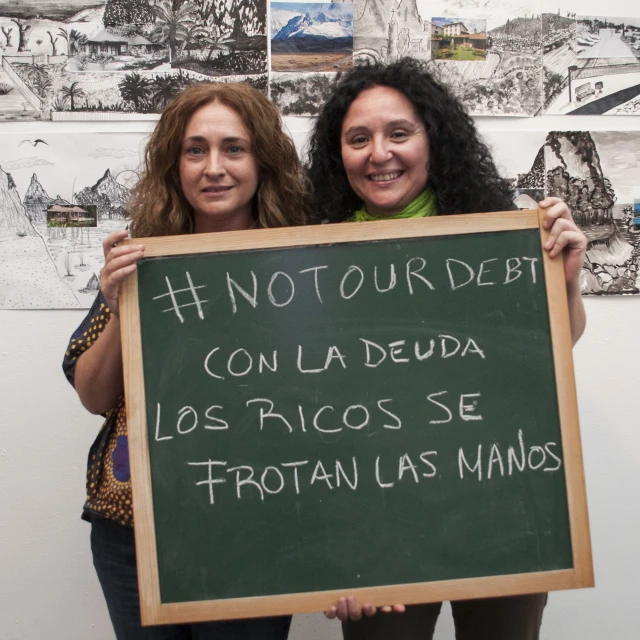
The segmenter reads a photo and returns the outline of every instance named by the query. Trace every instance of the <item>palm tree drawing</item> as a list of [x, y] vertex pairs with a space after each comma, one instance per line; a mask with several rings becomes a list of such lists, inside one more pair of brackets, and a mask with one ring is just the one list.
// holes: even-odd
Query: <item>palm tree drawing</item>
[[189, 44], [197, 40], [201, 40], [207, 36], [208, 32], [205, 28], [199, 25], [195, 23], [190, 23], [185, 27], [184, 34], [184, 38], [181, 45], [179, 56], [182, 57], [186, 49], [188, 51]]
[[68, 43], [68, 55], [71, 57], [80, 52], [80, 46], [85, 44], [87, 40], [87, 36], [74, 29], [70, 29], [67, 33], [66, 29], [59, 28], [58, 35], [64, 38]]
[[214, 50], [226, 50], [228, 47], [224, 45], [228, 45], [233, 42], [233, 40], [230, 33], [223, 33], [215, 27], [213, 27], [213, 33], [207, 37], [203, 38], [203, 42], [209, 47], [209, 52], [206, 61], [209, 62]]
[[68, 86], [63, 86], [60, 93], [61, 93], [63, 100], [69, 99], [70, 105], [70, 110], [73, 111], [75, 110], [74, 100], [79, 99], [86, 96], [85, 95], [84, 91], [79, 87], [79, 83], [77, 81], [72, 83]]
[[174, 76], [156, 76], [151, 82], [149, 86], [154, 104], [162, 110], [167, 104], [179, 91], [179, 84], [178, 79]]
[[118, 85], [123, 100], [129, 102], [133, 102], [135, 112], [139, 112], [141, 103], [148, 99], [150, 91], [150, 83], [149, 79], [141, 77], [137, 72], [126, 76]]
[[197, 7], [193, 3], [189, 1], [174, 9], [174, 5], [169, 0], [161, 0], [163, 1], [153, 6], [153, 10], [156, 20], [155, 22], [156, 30], [160, 37], [160, 42], [168, 42], [170, 54], [170, 62], [176, 59], [177, 43], [186, 39], [189, 28], [193, 26], [197, 17]]

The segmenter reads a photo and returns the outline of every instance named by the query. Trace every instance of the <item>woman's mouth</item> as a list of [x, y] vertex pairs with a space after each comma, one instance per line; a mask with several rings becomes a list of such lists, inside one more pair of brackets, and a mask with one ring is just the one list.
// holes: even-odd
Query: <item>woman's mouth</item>
[[369, 180], [376, 182], [387, 182], [395, 179], [402, 175], [403, 171], [396, 171], [394, 172], [389, 172], [385, 173], [373, 174], [368, 176]]
[[215, 195], [224, 193], [228, 191], [233, 187], [229, 186], [211, 186], [203, 189], [202, 190], [203, 193], [211, 194]]

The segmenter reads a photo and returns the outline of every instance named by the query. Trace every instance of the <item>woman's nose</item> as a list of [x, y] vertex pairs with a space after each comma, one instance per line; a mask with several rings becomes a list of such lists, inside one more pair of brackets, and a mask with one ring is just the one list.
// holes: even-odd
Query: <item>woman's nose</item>
[[370, 158], [372, 163], [378, 164], [386, 162], [391, 156], [391, 152], [386, 140], [383, 138], [374, 138], [372, 141], [371, 155]]
[[211, 176], [218, 176], [224, 174], [224, 163], [223, 163], [219, 153], [215, 152], [211, 152], [208, 157], [206, 161], [205, 170], [206, 175]]

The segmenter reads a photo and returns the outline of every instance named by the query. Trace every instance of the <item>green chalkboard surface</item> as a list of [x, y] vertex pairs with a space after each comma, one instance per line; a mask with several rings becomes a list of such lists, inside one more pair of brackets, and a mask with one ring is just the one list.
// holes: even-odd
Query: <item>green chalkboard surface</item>
[[[514, 231], [275, 248], [150, 258], [139, 262], [137, 277], [144, 402], [160, 605], [357, 589], [574, 570], [563, 444], [540, 232], [535, 228]], [[208, 617], [232, 617], [219, 610]]]

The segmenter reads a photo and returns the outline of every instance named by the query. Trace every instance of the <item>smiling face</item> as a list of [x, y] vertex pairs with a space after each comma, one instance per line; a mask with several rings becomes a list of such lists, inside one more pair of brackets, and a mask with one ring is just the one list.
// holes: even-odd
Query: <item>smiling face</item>
[[364, 201], [368, 214], [376, 216], [391, 216], [399, 213], [417, 197], [426, 187], [428, 175], [429, 143], [425, 128], [408, 98], [395, 89], [384, 86], [377, 86], [361, 92], [351, 105], [343, 121], [341, 135], [341, 150], [343, 163], [351, 188]]
[[259, 183], [259, 167], [252, 150], [250, 137], [240, 116], [231, 108], [219, 102], [212, 102], [198, 109], [189, 120], [185, 129], [180, 158], [179, 169], [181, 186], [185, 197], [194, 210], [194, 232], [203, 232], [249, 229], [255, 224], [252, 214], [252, 202]]

